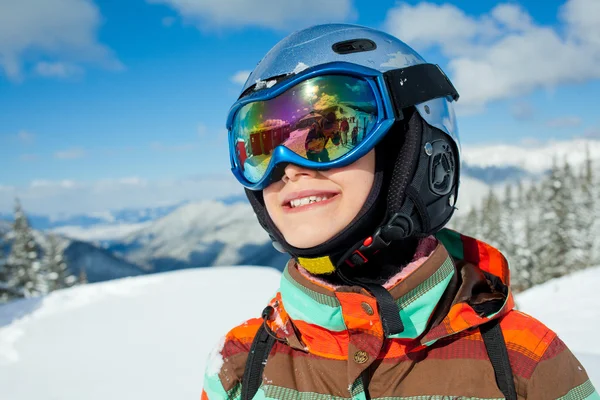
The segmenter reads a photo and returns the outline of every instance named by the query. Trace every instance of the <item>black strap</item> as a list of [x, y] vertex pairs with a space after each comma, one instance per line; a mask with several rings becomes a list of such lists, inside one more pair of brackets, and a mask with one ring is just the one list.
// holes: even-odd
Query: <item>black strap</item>
[[455, 101], [459, 99], [459, 94], [451, 82], [438, 65], [424, 63], [403, 68], [386, 71], [384, 76], [390, 89], [390, 93], [397, 112], [397, 117], [403, 118], [402, 110], [409, 107], [434, 99], [449, 96]]
[[402, 333], [404, 330], [404, 326], [399, 314], [400, 310], [389, 291], [384, 288], [383, 286], [375, 284], [359, 284], [362, 286], [374, 295], [377, 301], [378, 306], [383, 329], [386, 337], [396, 334]]
[[[512, 370], [508, 356], [506, 345], [498, 319], [495, 319], [479, 327], [486, 349], [494, 370], [497, 385], [507, 400], [518, 400]], [[242, 381], [242, 387], [241, 400], [251, 400], [258, 390], [260, 386], [265, 365], [271, 350], [276, 341], [274, 336], [268, 332], [268, 328], [262, 323], [253, 341], [246, 364]], [[400, 320], [400, 327], [395, 328], [402, 332], [403, 328]]]
[[264, 368], [271, 350], [276, 341], [274, 336], [270, 334], [265, 324], [262, 324], [253, 340], [246, 363], [242, 383], [242, 387], [241, 400], [250, 400], [253, 398], [261, 384]]
[[366, 282], [359, 280], [353, 280], [348, 278], [344, 273], [341, 268], [336, 268], [336, 273], [341, 280], [348, 285], [352, 286], [356, 285], [362, 287], [371, 293], [376, 299], [380, 313], [380, 317], [385, 336], [387, 337], [391, 335], [402, 333], [405, 329], [402, 321], [400, 317], [400, 310], [393, 297], [389, 291], [382, 286], [374, 283]]
[[488, 355], [493, 367], [497, 385], [507, 400], [517, 400], [517, 395], [512, 370], [508, 356], [508, 353], [502, 331], [500, 327], [498, 318], [479, 327]]

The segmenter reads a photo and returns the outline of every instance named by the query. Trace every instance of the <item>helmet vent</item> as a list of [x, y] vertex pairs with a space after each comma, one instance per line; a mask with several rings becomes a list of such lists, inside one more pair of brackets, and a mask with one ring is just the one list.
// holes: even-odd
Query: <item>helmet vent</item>
[[332, 45], [333, 51], [339, 54], [347, 54], [360, 52], [371, 51], [376, 49], [377, 47], [376, 43], [371, 40], [367, 39], [353, 39], [345, 41], [338, 42]]

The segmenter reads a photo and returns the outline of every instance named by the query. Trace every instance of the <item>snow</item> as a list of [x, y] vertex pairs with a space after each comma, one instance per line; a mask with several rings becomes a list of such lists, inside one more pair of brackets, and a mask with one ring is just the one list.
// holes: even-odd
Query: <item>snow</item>
[[128, 223], [116, 224], [99, 224], [87, 227], [74, 225], [68, 226], [64, 226], [50, 230], [53, 232], [67, 237], [73, 239], [91, 242], [107, 240], [119, 240], [149, 225], [150, 221], [147, 222], [137, 223], [126, 224]]
[[[217, 371], [223, 363], [218, 351], [223, 345], [223, 335], [234, 326], [251, 317], [258, 317], [279, 286], [280, 273], [271, 268], [251, 267], [214, 267], [150, 275], [82, 286], [55, 292], [43, 298], [23, 300], [0, 307], [0, 383], [3, 398], [14, 400], [49, 399], [73, 400], [140, 399], [199, 399], [205, 368]], [[600, 384], [600, 344], [593, 339], [600, 326], [600, 308], [593, 288], [600, 286], [600, 266], [549, 282], [524, 292], [516, 298], [519, 309], [533, 315], [558, 333], [578, 357], [596, 385]]]
[[597, 338], [597, 333], [600, 329], [600, 299], [598, 295], [598, 287], [600, 287], [600, 266], [579, 271], [534, 287], [518, 295], [516, 300], [519, 310], [531, 315], [556, 332], [559, 336], [575, 354], [586, 369], [596, 387], [600, 387], [600, 342]]
[[[211, 269], [188, 270], [93, 284], [55, 292], [42, 299], [31, 299], [0, 306], [0, 385], [3, 399], [17, 400], [46, 399], [76, 400], [135, 399], [199, 399], [205, 367], [211, 349], [222, 344], [222, 337], [229, 329], [249, 318], [259, 315], [278, 287], [280, 273], [270, 268], [248, 267], [216, 267]], [[213, 356], [209, 361], [211, 370], [219, 367], [220, 357]]]
[[[81, 399], [130, 399], [199, 398], [205, 367], [216, 371], [222, 363], [217, 351], [223, 344], [223, 335], [232, 327], [250, 317], [258, 315], [278, 286], [280, 274], [271, 268], [247, 267], [215, 267], [209, 269], [189, 270], [118, 280], [57, 291], [42, 299], [29, 299], [0, 307], [0, 385], [4, 397], [15, 400], [40, 398]], [[516, 300], [520, 309], [534, 315], [560, 335], [579, 358], [594, 382], [600, 382], [600, 344], [594, 341], [594, 333], [600, 326], [600, 308], [593, 290], [600, 282], [600, 266], [552, 281], [520, 294]], [[24, 385], [25, 380], [37, 385]]]

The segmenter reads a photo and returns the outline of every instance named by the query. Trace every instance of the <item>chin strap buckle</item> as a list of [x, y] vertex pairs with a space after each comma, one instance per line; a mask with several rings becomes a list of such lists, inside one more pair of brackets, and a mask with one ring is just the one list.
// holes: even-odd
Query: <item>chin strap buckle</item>
[[412, 219], [402, 212], [398, 212], [391, 217], [385, 225], [379, 227], [373, 235], [365, 239], [358, 248], [352, 251], [348, 256], [344, 257], [343, 261], [352, 268], [366, 264], [372, 256], [382, 249], [387, 247], [395, 240], [400, 240], [410, 236], [413, 232], [414, 226]]

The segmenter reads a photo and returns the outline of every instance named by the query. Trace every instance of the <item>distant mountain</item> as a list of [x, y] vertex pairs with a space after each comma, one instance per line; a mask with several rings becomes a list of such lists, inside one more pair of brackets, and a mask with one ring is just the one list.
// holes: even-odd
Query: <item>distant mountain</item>
[[[125, 277], [142, 275], [147, 273], [147, 271], [132, 263], [118, 257], [106, 250], [89, 243], [58, 236], [59, 245], [63, 250], [70, 272], [77, 277], [84, 269], [88, 282], [92, 283]], [[12, 237], [12, 229], [11, 224], [5, 221], [0, 221], [0, 235], [4, 236], [6, 240], [4, 250], [5, 254], [9, 254]], [[48, 237], [46, 233], [37, 230], [33, 230], [34, 240], [38, 245], [42, 254], [47, 247], [48, 241]]]
[[542, 143], [524, 145], [510, 144], [497, 145], [463, 146], [462, 151], [463, 162], [476, 175], [470, 175], [475, 177], [487, 168], [495, 168], [499, 171], [503, 171], [514, 173], [520, 170], [530, 174], [543, 174], [551, 168], [554, 160], [561, 163], [566, 160], [575, 167], [582, 165], [586, 158], [586, 151], [589, 150], [590, 157], [596, 164], [600, 163], [600, 140], [596, 139], [579, 139], [560, 141], [550, 141]]
[[90, 283], [146, 274], [147, 272], [138, 266], [120, 258], [108, 251], [97, 247], [89, 243], [78, 241], [70, 241], [64, 250], [64, 253], [70, 270], [76, 277], [80, 274], [82, 269], [85, 270], [87, 278]]
[[479, 166], [472, 166], [465, 162], [462, 166], [462, 175], [468, 177], [479, 180], [487, 184], [492, 185], [508, 182], [515, 182], [519, 180], [523, 180], [532, 179], [540, 175], [539, 174], [535, 174], [516, 166], [487, 166], [483, 167]]
[[[75, 226], [81, 228], [87, 228], [100, 225], [104, 226], [108, 224], [114, 225], [137, 224], [154, 220], [168, 214], [181, 205], [182, 203], [158, 207], [148, 207], [136, 209], [129, 208], [120, 210], [73, 215], [64, 215], [52, 216], [36, 214], [28, 214], [28, 218], [31, 226], [35, 229], [40, 230], [45, 230]], [[0, 220], [13, 221], [13, 214], [5, 212], [0, 214]]]
[[173, 212], [126, 237], [123, 241], [111, 245], [107, 249], [135, 264], [154, 272], [194, 267], [202, 267], [220, 265], [236, 265], [243, 264], [268, 265], [281, 269], [288, 257], [278, 252], [272, 247], [269, 237], [259, 225], [250, 205], [244, 202], [235, 202], [229, 205], [219, 201], [204, 201], [184, 205]]

